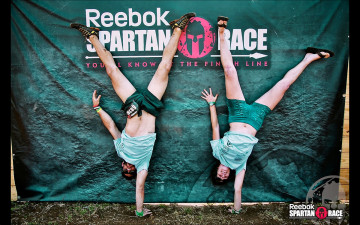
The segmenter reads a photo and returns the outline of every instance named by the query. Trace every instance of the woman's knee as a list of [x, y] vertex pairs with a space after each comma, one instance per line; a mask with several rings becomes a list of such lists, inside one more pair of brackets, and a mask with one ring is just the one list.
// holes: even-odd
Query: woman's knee
[[285, 79], [280, 80], [277, 84], [276, 83], [277, 88], [281, 89], [283, 93], [284, 92], [287, 91], [291, 85], [291, 82]]
[[232, 65], [228, 65], [223, 67], [224, 71], [226, 77], [231, 79], [232, 78], [237, 78], [237, 72], [234, 66]]
[[115, 75], [119, 70], [117, 66], [115, 64], [113, 65], [104, 66], [106, 67], [106, 73], [111, 77]]
[[164, 70], [169, 72], [171, 70], [173, 62], [168, 60], [162, 60], [160, 63], [159, 67]]

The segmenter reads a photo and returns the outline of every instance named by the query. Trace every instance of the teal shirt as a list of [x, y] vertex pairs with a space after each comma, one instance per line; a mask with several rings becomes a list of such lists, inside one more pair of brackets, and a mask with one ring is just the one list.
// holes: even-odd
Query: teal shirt
[[246, 169], [246, 163], [252, 151], [253, 147], [258, 141], [258, 139], [252, 135], [244, 134], [232, 131], [229, 131], [225, 133], [223, 138], [218, 140], [214, 140], [210, 141], [213, 152], [213, 156], [220, 161], [223, 165], [228, 167], [233, 170], [236, 170], [236, 174], [237, 174], [244, 169]]
[[115, 149], [119, 157], [123, 158], [127, 162], [133, 164], [137, 170], [137, 174], [142, 170], [148, 170], [149, 164], [152, 154], [154, 145], [156, 138], [156, 133], [151, 134], [142, 136], [132, 137], [126, 134], [125, 129], [121, 133], [121, 138], [114, 140]]

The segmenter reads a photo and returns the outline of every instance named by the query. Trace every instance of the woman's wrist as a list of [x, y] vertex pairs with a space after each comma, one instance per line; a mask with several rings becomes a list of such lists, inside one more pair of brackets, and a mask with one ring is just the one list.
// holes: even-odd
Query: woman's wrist
[[217, 103], [214, 101], [210, 102], [208, 102], [209, 106], [215, 105]]
[[232, 208], [231, 213], [234, 214], [240, 214], [240, 213], [242, 209], [241, 207], [239, 210], [237, 210], [234, 208]]
[[98, 105], [92, 107], [94, 108], [92, 109], [96, 110], [97, 114], [98, 113], [103, 109]]
[[145, 216], [144, 215], [144, 211], [143, 210], [140, 212], [139, 213], [136, 209], [135, 212], [136, 216], [141, 217]]

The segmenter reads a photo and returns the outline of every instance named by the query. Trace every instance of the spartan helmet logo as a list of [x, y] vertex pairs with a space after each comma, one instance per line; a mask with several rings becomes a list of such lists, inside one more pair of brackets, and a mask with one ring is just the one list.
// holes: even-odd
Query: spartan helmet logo
[[189, 20], [189, 22], [186, 27], [183, 31], [180, 37], [178, 48], [179, 52], [181, 52], [185, 57], [192, 58], [200, 58], [210, 53], [214, 46], [215, 42], [215, 33], [214, 29], [209, 22], [202, 18], [198, 17], [194, 17]]
[[205, 34], [204, 27], [202, 26], [200, 21], [192, 21], [186, 32], [186, 37], [187, 49], [191, 56], [192, 55], [194, 57], [198, 57], [203, 50], [204, 48], [204, 44]]
[[320, 219], [325, 219], [327, 216], [328, 215], [327, 210], [325, 207], [321, 206], [322, 207], [318, 207], [316, 211], [316, 217]]

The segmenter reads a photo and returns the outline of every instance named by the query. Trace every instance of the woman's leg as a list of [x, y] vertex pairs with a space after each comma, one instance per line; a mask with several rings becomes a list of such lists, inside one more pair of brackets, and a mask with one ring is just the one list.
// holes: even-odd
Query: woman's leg
[[[233, 61], [231, 53], [225, 40], [224, 34], [225, 28], [226, 27], [219, 27], [218, 29], [219, 33], [220, 45], [220, 52], [221, 62], [224, 69], [225, 77], [226, 96], [228, 99], [232, 99], [245, 100], [245, 98], [241, 89], [240, 84], [238, 78], [237, 72], [233, 63]], [[222, 20], [218, 20], [218, 24], [226, 23], [226, 21]]]
[[180, 18], [169, 23], [174, 31], [173, 32], [171, 37], [163, 52], [162, 59], [153, 77], [148, 86], [148, 90], [155, 96], [160, 100], [164, 94], [168, 84], [168, 75], [171, 69], [174, 57], [177, 50], [178, 45], [179, 41], [182, 31], [185, 27], [191, 18], [195, 16], [195, 13], [187, 13]]
[[136, 90], [132, 84], [129, 81], [122, 73], [116, 65], [113, 58], [111, 53], [103, 46], [96, 35], [91, 35], [89, 38], [90, 42], [93, 44], [100, 59], [104, 64], [106, 69], [106, 71], [110, 78], [114, 89], [117, 94], [123, 102], [125, 102], [127, 98], [133, 94]]
[[182, 32], [180, 28], [176, 27], [173, 31], [173, 33], [170, 39], [163, 52], [162, 59], [153, 77], [148, 86], [148, 90], [155, 96], [160, 100], [165, 92], [166, 89], [168, 84], [168, 75], [171, 69], [173, 61], [174, 56], [177, 50], [178, 43]]
[[[301, 62], [292, 69], [288, 71], [282, 79], [278, 82], [267, 92], [257, 100], [255, 102], [268, 106], [272, 111], [275, 107], [280, 101], [288, 89], [297, 79], [305, 69], [310, 63], [321, 58], [318, 54], [308, 53], [307, 53]], [[321, 52], [321, 53], [326, 56], [323, 58], [327, 58], [331, 55], [330, 54], [325, 52]]]

